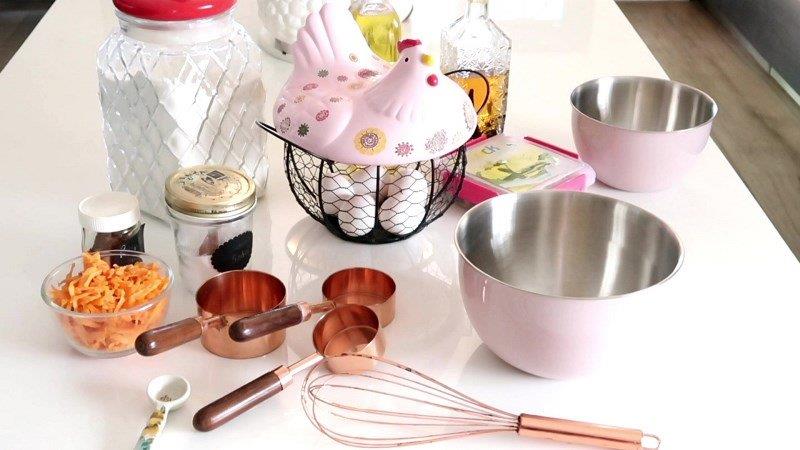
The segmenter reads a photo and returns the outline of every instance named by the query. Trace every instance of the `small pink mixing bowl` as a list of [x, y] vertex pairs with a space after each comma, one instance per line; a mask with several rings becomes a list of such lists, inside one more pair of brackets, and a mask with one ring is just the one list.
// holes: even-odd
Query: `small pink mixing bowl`
[[459, 254], [459, 274], [463, 302], [471, 323], [486, 346], [502, 359], [524, 371], [547, 378], [561, 379], [585, 374], [606, 363], [606, 356], [620, 336], [623, 341], [642, 337], [628, 334], [632, 324], [643, 318], [637, 316], [641, 302], [647, 301], [646, 293], [671, 278], [680, 267], [683, 251], [677, 235], [656, 216], [634, 205], [604, 196], [580, 192], [558, 191], [534, 191], [520, 194], [508, 194], [488, 200], [474, 207], [461, 218], [456, 231], [456, 243]]
[[644, 192], [663, 190], [674, 185], [685, 175], [707, 143], [714, 118], [719, 110], [712, 97], [697, 89], [675, 81], [646, 77], [620, 76], [598, 78], [578, 86], [571, 94], [573, 135], [576, 148], [582, 159], [593, 167], [599, 180], [610, 186], [627, 191]]

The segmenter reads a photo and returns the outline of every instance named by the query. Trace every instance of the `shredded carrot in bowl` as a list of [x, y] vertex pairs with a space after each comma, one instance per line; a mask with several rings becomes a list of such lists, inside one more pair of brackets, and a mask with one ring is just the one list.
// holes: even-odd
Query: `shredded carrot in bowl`
[[83, 253], [84, 270], [78, 274], [70, 275], [60, 283], [59, 287], [51, 291], [52, 300], [63, 308], [73, 311], [89, 313], [111, 313], [141, 305], [158, 296], [169, 285], [169, 278], [161, 273], [159, 266], [155, 263], [147, 264], [142, 262], [121, 266], [112, 266], [101, 258], [99, 253]]
[[[157, 263], [138, 262], [127, 265], [110, 264], [102, 258], [100, 253], [83, 253], [83, 271], [74, 274], [75, 266], [71, 267], [64, 280], [51, 288], [49, 294], [51, 303], [66, 310], [59, 315], [59, 320], [73, 343], [92, 351], [105, 352], [114, 352], [132, 349], [136, 338], [141, 333], [159, 325], [163, 320], [168, 302], [166, 296], [159, 302], [157, 298], [170, 286], [171, 279]], [[123, 314], [127, 310], [133, 310], [128, 314]]]

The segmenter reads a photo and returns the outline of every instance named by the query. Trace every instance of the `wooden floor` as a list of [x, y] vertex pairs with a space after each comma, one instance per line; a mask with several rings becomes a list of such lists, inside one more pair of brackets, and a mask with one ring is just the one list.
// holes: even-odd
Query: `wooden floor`
[[37, 24], [53, 2], [53, 0], [0, 0], [0, 70], [2, 70]]
[[697, 2], [668, 1], [664, 2], [623, 2], [618, 5], [671, 78], [697, 87], [713, 96], [721, 109], [713, 126], [712, 136], [796, 256], [800, 259], [800, 108], [743, 47], [741, 43]]

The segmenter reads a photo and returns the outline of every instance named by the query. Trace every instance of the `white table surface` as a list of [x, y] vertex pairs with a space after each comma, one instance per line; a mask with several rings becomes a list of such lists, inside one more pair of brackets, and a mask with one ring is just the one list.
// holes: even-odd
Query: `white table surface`
[[[591, 190], [636, 203], [665, 219], [677, 231], [686, 247], [685, 263], [677, 276], [649, 299], [641, 334], [631, 344], [636, 354], [589, 377], [566, 381], [541, 380], [506, 365], [481, 345], [461, 306], [452, 231], [463, 210], [456, 206], [422, 233], [402, 243], [382, 246], [350, 245], [334, 238], [304, 214], [291, 196], [281, 168], [281, 146], [272, 138], [268, 147], [272, 163], [268, 197], [258, 208], [255, 267], [270, 271], [286, 282], [290, 301], [315, 297], [326, 274], [346, 266], [367, 265], [388, 271], [397, 278], [399, 301], [397, 319], [388, 330], [388, 356], [413, 366], [504, 410], [552, 415], [644, 429], [660, 435], [669, 449], [791, 448], [796, 444], [800, 375], [798, 367], [800, 266], [718, 148], [710, 142], [690, 176], [677, 188], [654, 194], [625, 193], [597, 185]], [[299, 405], [299, 384], [215, 432], [201, 434], [191, 428], [191, 416], [199, 407], [267, 370], [310, 352], [310, 323], [290, 330], [285, 346], [262, 358], [243, 361], [225, 360], [204, 351], [198, 341], [150, 359], [137, 356], [95, 361], [70, 350], [38, 295], [41, 278], [51, 267], [79, 251], [76, 205], [82, 197], [107, 189], [95, 60], [96, 49], [115, 23], [110, 0], [58, 0], [0, 76], [0, 147], [4, 169], [0, 181], [0, 201], [6, 214], [1, 228], [3, 307], [0, 311], [0, 449], [130, 449], [151, 409], [144, 388], [153, 376], [170, 372], [188, 377], [194, 391], [185, 408], [172, 414], [161, 442], [164, 448], [340, 448], [309, 425]], [[499, 2], [491, 2], [511, 38], [514, 47], [508, 132], [529, 134], [572, 148], [568, 94], [580, 81], [613, 74], [666, 75], [612, 0], [540, 0], [510, 5], [516, 14], [501, 14]], [[438, 45], [437, 28], [459, 16], [462, 2], [417, 1], [413, 27], [426, 42]], [[176, 263], [169, 227], [149, 218], [146, 235], [148, 251]], [[514, 434], [481, 437], [443, 444], [440, 448], [516, 447], [522, 444]], [[288, 64], [265, 57], [264, 77], [271, 101], [289, 72]], [[179, 290], [167, 318], [178, 319], [193, 314], [194, 300]], [[254, 1], [242, 1], [236, 16], [254, 33], [258, 26]], [[526, 448], [568, 448], [553, 444], [527, 440]]]

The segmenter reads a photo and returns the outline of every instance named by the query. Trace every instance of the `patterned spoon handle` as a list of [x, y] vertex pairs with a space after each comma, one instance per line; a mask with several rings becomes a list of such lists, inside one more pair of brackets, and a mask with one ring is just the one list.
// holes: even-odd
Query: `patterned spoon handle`
[[153, 442], [157, 436], [161, 434], [167, 419], [168, 411], [165, 406], [161, 405], [156, 408], [151, 415], [146, 425], [143, 429], [137, 442], [133, 450], [150, 450]]

